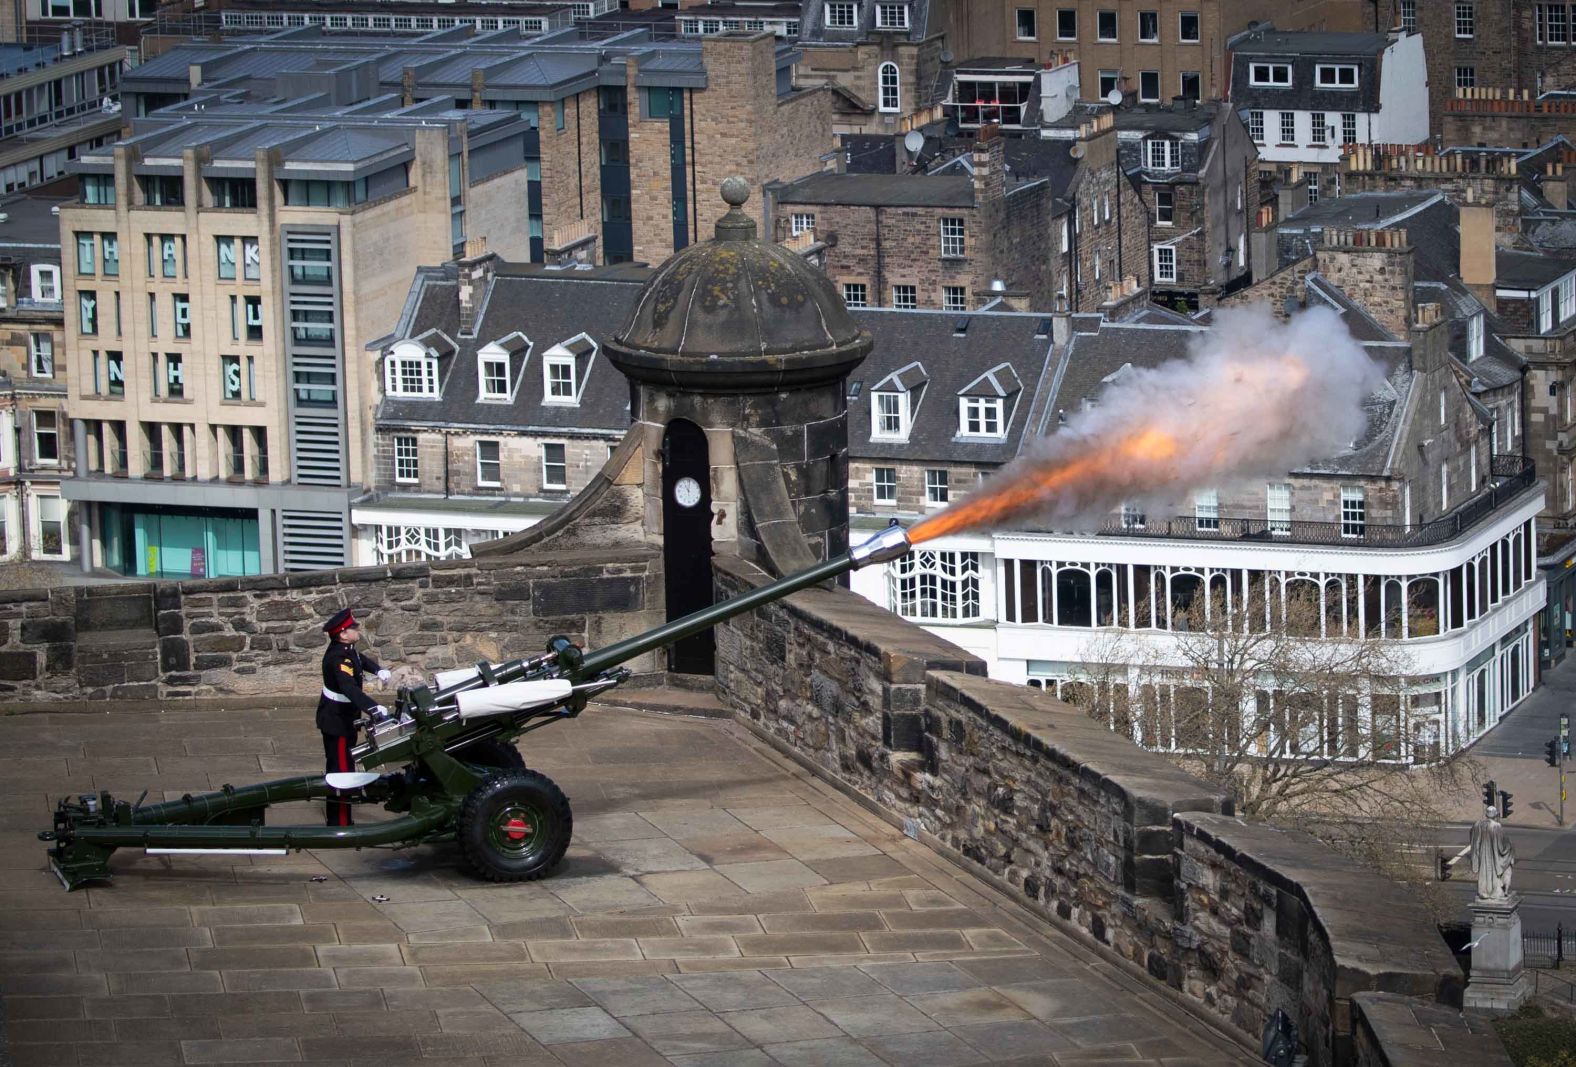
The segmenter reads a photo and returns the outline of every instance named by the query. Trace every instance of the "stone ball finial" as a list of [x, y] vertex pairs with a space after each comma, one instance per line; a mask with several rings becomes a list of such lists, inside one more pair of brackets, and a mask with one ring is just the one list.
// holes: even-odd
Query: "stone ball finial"
[[741, 176], [735, 175], [727, 178], [721, 183], [720, 190], [722, 199], [732, 207], [737, 208], [742, 206], [748, 200], [750, 193], [749, 183]]

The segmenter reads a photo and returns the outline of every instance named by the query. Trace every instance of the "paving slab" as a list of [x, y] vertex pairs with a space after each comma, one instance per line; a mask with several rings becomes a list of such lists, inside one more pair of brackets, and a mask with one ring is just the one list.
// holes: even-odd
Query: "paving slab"
[[[1255, 1059], [1086, 951], [859, 807], [782, 760], [734, 723], [607, 707], [526, 746], [532, 765], [562, 782], [576, 801], [576, 839], [559, 871], [537, 883], [492, 886], [459, 871], [453, 845], [256, 857], [115, 855], [115, 882], [67, 895], [48, 877], [31, 833], [48, 825], [49, 797], [71, 790], [182, 791], [211, 782], [317, 772], [310, 701], [226, 712], [129, 712], [106, 716], [25, 715], [0, 720], [1, 772], [16, 821], [0, 826], [0, 872], [0, 994], [18, 1064], [418, 1063], [464, 1067], [952, 1067], [966, 1064], [1128, 1061], [1248, 1065]], [[299, 803], [270, 812], [270, 826], [320, 818], [316, 807]]]

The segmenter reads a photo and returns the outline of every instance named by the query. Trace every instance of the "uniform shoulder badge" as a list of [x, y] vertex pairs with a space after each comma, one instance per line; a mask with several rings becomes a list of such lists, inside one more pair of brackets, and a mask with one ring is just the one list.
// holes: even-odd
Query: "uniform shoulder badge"
[[342, 661], [339, 666], [341, 671], [347, 674], [353, 675], [354, 671], [350, 664]]

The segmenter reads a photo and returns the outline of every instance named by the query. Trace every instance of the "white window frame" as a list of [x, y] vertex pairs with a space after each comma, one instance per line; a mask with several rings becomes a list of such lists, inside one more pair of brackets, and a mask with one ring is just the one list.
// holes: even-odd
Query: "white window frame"
[[[1038, 40], [1038, 15], [1036, 7], [1015, 7], [1014, 31], [1016, 41], [1033, 41]], [[1028, 35], [1023, 32], [1024, 25], [1023, 15], [1028, 15], [1031, 25], [1031, 31]]]
[[907, 4], [878, 2], [876, 6], [875, 25], [876, 30], [909, 30], [909, 10]]
[[1180, 143], [1169, 138], [1157, 137], [1148, 139], [1144, 142], [1146, 169], [1154, 171], [1175, 171], [1180, 169]]
[[[878, 505], [895, 505], [897, 501], [897, 467], [877, 466], [872, 468], [872, 498], [874, 503]], [[883, 474], [890, 474], [890, 480], [884, 479]]]
[[1261, 144], [1265, 143], [1265, 112], [1260, 109], [1249, 110], [1248, 127], [1250, 138], [1256, 143]]
[[890, 62], [883, 62], [878, 69], [878, 112], [894, 114], [901, 112], [901, 77], [897, 64]]
[[[478, 353], [478, 396], [481, 401], [502, 401], [507, 402], [512, 400], [512, 379], [509, 356], [506, 352], [493, 353], [485, 351]], [[502, 390], [489, 388], [489, 380], [495, 381], [501, 378]], [[502, 372], [489, 374], [489, 370], [496, 372]]]
[[1442, 461], [1440, 465], [1441, 497], [1441, 511], [1448, 511], [1450, 506], [1449, 481], [1449, 471], [1447, 462]]
[[1320, 63], [1315, 65], [1315, 86], [1320, 89], [1343, 91], [1355, 91], [1359, 88], [1360, 68], [1357, 64], [1334, 63]]
[[[863, 282], [844, 282], [842, 286], [842, 293], [846, 308], [868, 308], [868, 284]], [[850, 291], [857, 287], [862, 293], [857, 300], [849, 298], [854, 294]]]
[[[1139, 43], [1160, 43], [1160, 11], [1156, 9], [1148, 9], [1146, 10], [1138, 10], [1136, 14], [1137, 30], [1137, 39]], [[1145, 15], [1152, 16], [1153, 33], [1147, 37], [1144, 33]]]
[[926, 503], [930, 506], [944, 506], [949, 503], [950, 491], [950, 483], [949, 470], [943, 469], [925, 469]]
[[[32, 528], [30, 532], [33, 544], [33, 552], [36, 558], [59, 560], [70, 559], [69, 504], [59, 494], [39, 494], [32, 497]], [[45, 552], [43, 545], [43, 533], [45, 501], [52, 501], [59, 507], [60, 541], [60, 551], [56, 553]]]
[[[543, 442], [541, 448], [541, 489], [546, 490], [565, 490], [569, 488], [567, 443], [562, 442]], [[549, 450], [554, 448], [560, 449], [561, 462], [549, 463]], [[558, 481], [549, 481], [549, 470], [556, 467], [562, 470], [562, 478]]]
[[999, 397], [966, 397], [959, 397], [959, 436], [979, 438], [1003, 439], [1006, 435], [1004, 399]]
[[891, 564], [888, 571], [889, 609], [912, 621], [967, 621], [983, 617], [981, 566], [981, 554], [977, 552], [934, 551], [927, 548], [906, 554]]
[[1416, 0], [1399, 0], [1399, 17], [1402, 31], [1406, 33], [1417, 33], [1417, 17]]
[[[58, 266], [50, 264], [32, 264], [31, 269], [31, 286], [32, 298], [36, 301], [46, 303], [62, 302], [63, 298], [61, 284], [61, 271]], [[45, 295], [50, 292], [54, 295]]]
[[1255, 60], [1249, 63], [1249, 85], [1255, 87], [1278, 88], [1289, 88], [1293, 85], [1292, 74], [1292, 64], [1276, 62]]
[[[1160, 102], [1162, 90], [1162, 83], [1161, 72], [1157, 70], [1140, 70], [1139, 75], [1139, 92], [1138, 97], [1141, 102]], [[1152, 93], [1145, 91], [1146, 82], [1152, 82], [1153, 86]]]
[[1475, 4], [1458, 2], [1454, 4], [1453, 21], [1454, 35], [1456, 39], [1475, 39]]
[[1341, 141], [1342, 145], [1358, 143], [1358, 122], [1356, 113], [1344, 112], [1341, 115]]
[[[548, 353], [543, 357], [543, 404], [572, 405], [576, 403], [576, 370], [574, 357]], [[564, 389], [567, 385], [568, 395], [564, 395]]]
[[905, 441], [909, 438], [911, 418], [911, 396], [908, 392], [886, 391], [876, 391], [871, 394], [871, 440]]
[[[61, 428], [61, 420], [59, 412], [53, 409], [33, 409], [32, 414], [33, 461], [35, 466], [44, 467], [57, 467], [61, 465], [61, 448], [60, 444]], [[40, 438], [50, 435], [54, 440], [54, 458], [44, 458], [39, 447]], [[39, 422], [40, 415], [49, 417], [52, 425], [48, 432], [41, 429]]]
[[967, 250], [966, 239], [966, 223], [963, 217], [944, 216], [939, 219], [940, 257], [958, 259], [965, 258]]
[[[1201, 13], [1197, 11], [1178, 11], [1177, 38], [1179, 43], [1201, 43]], [[1183, 19], [1190, 16], [1194, 21], [1194, 34], [1190, 37], [1183, 32]]]
[[[1098, 9], [1096, 13], [1096, 41], [1100, 43], [1114, 43], [1119, 42], [1120, 36], [1119, 26], [1120, 22], [1119, 11], [1111, 9]], [[1111, 23], [1113, 30], [1111, 36], [1105, 36], [1102, 29], [1103, 15], [1112, 15]]]
[[1467, 357], [1469, 362], [1482, 356], [1484, 352], [1485, 339], [1484, 316], [1481, 312], [1470, 317], [1467, 324]]
[[384, 389], [387, 396], [404, 398], [433, 399], [439, 397], [437, 360], [424, 346], [412, 343], [395, 345], [385, 359]]
[[1266, 486], [1266, 512], [1268, 529], [1272, 536], [1289, 536], [1291, 532], [1292, 512], [1292, 487], [1290, 483], [1272, 483]]
[[917, 286], [912, 284], [900, 283], [893, 285], [891, 306], [895, 309], [902, 310], [917, 310]]
[[1195, 525], [1197, 530], [1203, 532], [1218, 532], [1220, 528], [1219, 495], [1218, 490], [1211, 488], [1199, 490], [1195, 495]]
[[395, 435], [393, 439], [394, 473], [394, 481], [399, 484], [419, 484], [420, 479], [419, 458], [419, 438], [414, 435]]
[[807, 232], [813, 233], [815, 229], [816, 214], [807, 212], [795, 212], [791, 214], [790, 230], [791, 236], [798, 236]]
[[966, 286], [958, 285], [942, 285], [942, 310], [950, 312], [963, 312], [968, 310], [968, 292]]
[[823, 9], [823, 24], [830, 29], [854, 29], [858, 27], [858, 4], [849, 0], [826, 0]]
[[[1056, 41], [1076, 41], [1078, 36], [1079, 13], [1077, 8], [1060, 7], [1055, 9], [1056, 25]], [[1062, 16], [1065, 12], [1073, 15], [1073, 33], [1069, 35], [1062, 35]]]
[[1453, 85], [1455, 89], [1476, 88], [1476, 70], [1474, 65], [1456, 65], [1453, 71]]
[[[476, 483], [478, 487], [495, 488], [502, 486], [502, 464], [501, 441], [494, 439], [478, 439], [475, 443]], [[495, 463], [497, 467], [497, 480], [487, 480], [483, 473], [483, 463]], [[483, 445], [491, 445], [496, 451], [496, 460], [484, 460], [482, 455]]]
[[1163, 244], [1152, 247], [1152, 264], [1154, 279], [1157, 283], [1161, 282], [1175, 284], [1177, 280], [1177, 260], [1175, 246], [1167, 244]]
[[29, 373], [31, 377], [53, 379], [55, 375], [54, 352], [54, 339], [52, 333], [35, 331], [29, 333]]
[[1175, 215], [1175, 197], [1174, 190], [1167, 188], [1156, 188], [1155, 193], [1155, 225], [1169, 227], [1174, 225]]
[[1365, 489], [1360, 486], [1340, 486], [1340, 514], [1341, 536], [1345, 538], [1362, 538], [1366, 532], [1366, 498]]

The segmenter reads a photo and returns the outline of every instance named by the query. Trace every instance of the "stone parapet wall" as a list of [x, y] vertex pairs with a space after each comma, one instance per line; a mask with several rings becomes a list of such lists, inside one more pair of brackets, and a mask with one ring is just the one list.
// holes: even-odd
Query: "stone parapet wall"
[[[980, 660], [843, 590], [813, 589], [724, 624], [718, 632], [718, 692], [756, 732], [849, 789], [873, 801], [941, 851], [958, 857], [1041, 914], [1057, 916], [1250, 1043], [1257, 1041], [1268, 1014], [1281, 1007], [1298, 1023], [1314, 1065], [1354, 1063], [1351, 1000], [1359, 991], [1381, 989], [1459, 1006], [1462, 975], [1436, 931], [1404, 891], [1330, 852], [1310, 837], [1234, 818], [1229, 798], [1040, 692], [986, 679]], [[716, 569], [723, 596], [757, 585], [766, 577], [746, 561], [718, 559]]]
[[[386, 667], [412, 666], [431, 671], [487, 660], [502, 661], [541, 651], [550, 635], [564, 633], [595, 648], [661, 624], [660, 561], [656, 551], [639, 546], [602, 550], [558, 550], [509, 557], [357, 568], [268, 576], [0, 592], [0, 696], [17, 700], [143, 699], [317, 690], [322, 621], [345, 606], [363, 619], [367, 650]], [[640, 671], [653, 670], [649, 655], [631, 665]]]

